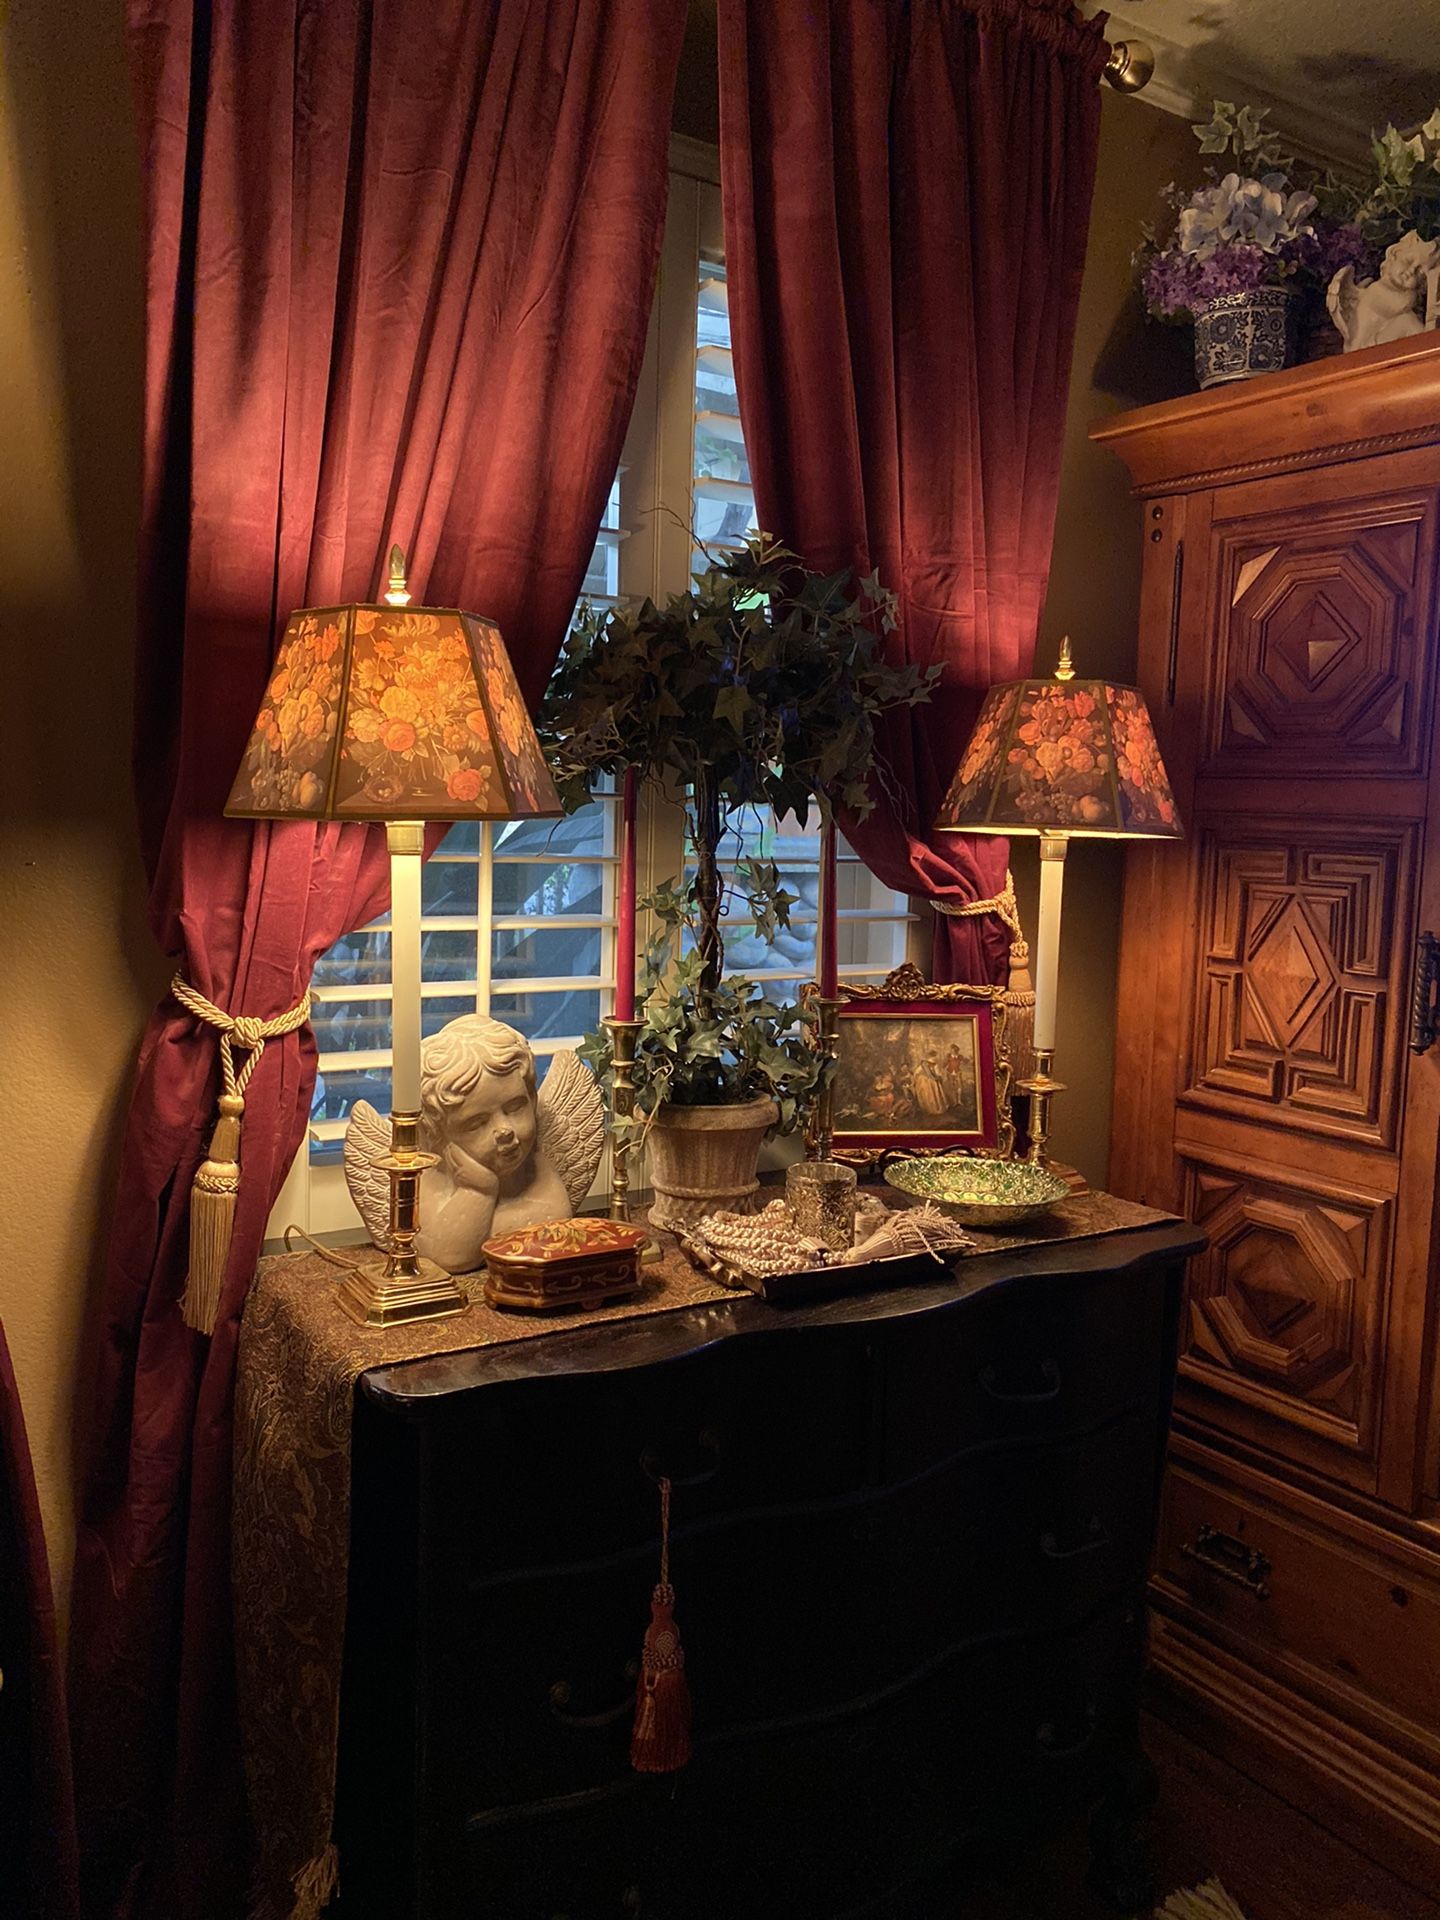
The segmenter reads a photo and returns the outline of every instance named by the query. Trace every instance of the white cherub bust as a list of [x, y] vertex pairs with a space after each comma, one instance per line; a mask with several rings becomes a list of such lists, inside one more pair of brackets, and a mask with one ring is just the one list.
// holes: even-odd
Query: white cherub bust
[[1379, 279], [1357, 285], [1351, 265], [1344, 266], [1334, 275], [1327, 291], [1327, 307], [1348, 351], [1401, 340], [1425, 330], [1418, 308], [1418, 294], [1423, 283], [1440, 265], [1440, 240], [1425, 242], [1413, 229], [1392, 245], [1385, 254]]
[[[573, 1051], [555, 1054], [538, 1097], [533, 1055], [522, 1034], [507, 1025], [478, 1014], [454, 1019], [424, 1043], [422, 1055], [422, 1145], [440, 1159], [422, 1181], [418, 1251], [452, 1273], [472, 1272], [483, 1264], [482, 1246], [494, 1235], [571, 1216], [589, 1192], [603, 1148], [603, 1103], [595, 1077]], [[389, 1181], [377, 1161], [389, 1151], [390, 1125], [368, 1102], [354, 1107], [344, 1141], [344, 1167], [350, 1193], [375, 1244], [383, 1248], [388, 1244]]]

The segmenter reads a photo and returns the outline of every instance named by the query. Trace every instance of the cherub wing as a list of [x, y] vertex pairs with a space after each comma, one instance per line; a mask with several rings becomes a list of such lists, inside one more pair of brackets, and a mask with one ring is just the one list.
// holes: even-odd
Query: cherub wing
[[375, 1245], [389, 1251], [389, 1178], [377, 1163], [390, 1149], [390, 1128], [388, 1123], [368, 1102], [358, 1101], [353, 1108], [344, 1139], [343, 1160], [345, 1179], [353, 1201]]
[[573, 1050], [556, 1053], [537, 1096], [537, 1143], [540, 1152], [552, 1163], [564, 1184], [571, 1207], [578, 1210], [591, 1189], [604, 1148], [604, 1109], [600, 1088], [593, 1073]]
[[1326, 294], [1327, 307], [1334, 325], [1347, 343], [1354, 328], [1359, 302], [1359, 289], [1356, 285], [1353, 265], [1347, 264], [1337, 270], [1329, 283]]

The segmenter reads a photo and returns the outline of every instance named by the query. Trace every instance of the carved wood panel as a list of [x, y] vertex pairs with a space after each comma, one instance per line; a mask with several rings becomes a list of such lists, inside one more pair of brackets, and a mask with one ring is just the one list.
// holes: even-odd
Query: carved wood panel
[[1224, 821], [1203, 832], [1200, 845], [1199, 976], [1191, 1081], [1182, 1101], [1375, 1145], [1392, 1146], [1397, 1138], [1405, 1037], [1405, 966], [1415, 863], [1415, 829], [1280, 819], [1259, 827]]
[[1390, 494], [1347, 505], [1319, 505], [1239, 523], [1217, 540], [1213, 620], [1216, 649], [1207, 738], [1207, 772], [1265, 777], [1406, 774], [1425, 770], [1429, 666], [1425, 644], [1433, 569], [1433, 495]]
[[1181, 1367], [1186, 1376], [1338, 1447], [1348, 1454], [1369, 1454], [1373, 1448], [1389, 1255], [1391, 1201], [1313, 1177], [1257, 1171], [1240, 1161], [1219, 1156], [1185, 1159], [1185, 1212], [1209, 1234], [1210, 1246], [1190, 1267]]

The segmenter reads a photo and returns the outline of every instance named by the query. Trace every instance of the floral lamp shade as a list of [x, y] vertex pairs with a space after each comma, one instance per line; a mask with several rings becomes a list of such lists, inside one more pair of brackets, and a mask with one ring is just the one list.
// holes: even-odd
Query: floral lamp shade
[[1056, 678], [1005, 683], [992, 688], [936, 822], [937, 829], [1002, 834], [1031, 833], [1107, 837], [1181, 838], [1183, 832], [1144, 696], [1133, 687], [1073, 678], [1067, 641]]
[[356, 604], [298, 611], [292, 614], [225, 812], [240, 817], [369, 820], [549, 817], [563, 811], [497, 626], [483, 617], [456, 610], [388, 604]]

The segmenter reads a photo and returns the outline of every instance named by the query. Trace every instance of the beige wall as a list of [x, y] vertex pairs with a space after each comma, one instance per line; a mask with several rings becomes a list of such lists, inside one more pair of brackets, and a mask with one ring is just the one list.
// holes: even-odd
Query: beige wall
[[98, 1280], [95, 1256], [114, 1179], [115, 1145], [137, 1033], [164, 977], [146, 930], [128, 770], [139, 420], [140, 309], [137, 188], [119, 8], [108, 0], [10, 0], [0, 11], [0, 617], [4, 749], [0, 758], [0, 1092], [4, 1137], [0, 1158], [0, 1309], [20, 1383], [59, 1589], [68, 1585], [83, 1323]]
[[[1103, 416], [1181, 391], [1191, 384], [1188, 332], [1151, 326], [1141, 312], [1131, 262], [1143, 225], [1161, 216], [1160, 191], [1179, 174], [1189, 179], [1197, 170], [1197, 146], [1187, 123], [1103, 87], [1102, 143], [1079, 316], [1050, 589], [1040, 631], [1037, 666], [1052, 669], [1063, 634], [1071, 635], [1079, 673], [1128, 681], [1135, 674], [1141, 516], [1121, 463], [1088, 442], [1088, 429]], [[1107, 1165], [1115, 1017], [1116, 951], [1124, 852], [1114, 846], [1073, 841], [1067, 861], [1055, 1071], [1069, 1089], [1054, 1105], [1053, 1151], [1097, 1182], [1103, 1181]], [[1034, 841], [1016, 841], [1012, 861], [1025, 927], [1033, 943], [1038, 862]]]

